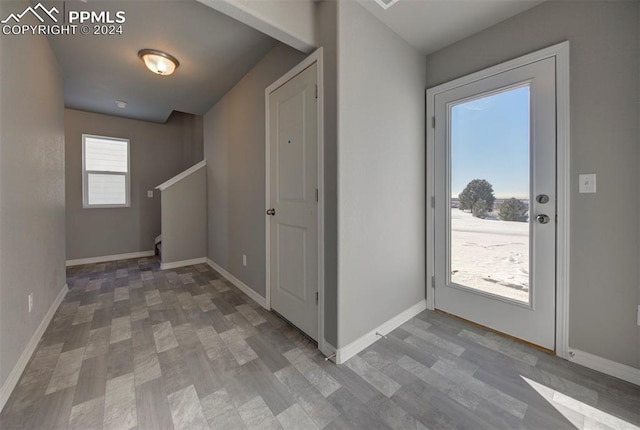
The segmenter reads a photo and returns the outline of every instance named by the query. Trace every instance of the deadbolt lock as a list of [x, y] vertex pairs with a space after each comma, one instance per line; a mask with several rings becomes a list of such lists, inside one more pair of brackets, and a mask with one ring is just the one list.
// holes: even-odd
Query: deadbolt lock
[[536, 201], [541, 204], [545, 204], [549, 202], [549, 196], [545, 194], [544, 194], [537, 195], [536, 200]]

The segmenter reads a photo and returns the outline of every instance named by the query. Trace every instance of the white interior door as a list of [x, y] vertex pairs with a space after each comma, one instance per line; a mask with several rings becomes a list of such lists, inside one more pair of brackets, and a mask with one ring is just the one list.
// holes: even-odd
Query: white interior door
[[555, 350], [556, 150], [556, 105], [555, 56], [461, 85], [435, 95], [435, 287], [434, 304], [436, 308], [551, 350]]
[[270, 217], [269, 236], [271, 307], [316, 341], [318, 337], [318, 309], [317, 305], [318, 279], [318, 215], [317, 172], [318, 168], [317, 149], [318, 123], [316, 91], [318, 64], [314, 63], [269, 95], [269, 163], [270, 187], [269, 194], [270, 208], [267, 213]]

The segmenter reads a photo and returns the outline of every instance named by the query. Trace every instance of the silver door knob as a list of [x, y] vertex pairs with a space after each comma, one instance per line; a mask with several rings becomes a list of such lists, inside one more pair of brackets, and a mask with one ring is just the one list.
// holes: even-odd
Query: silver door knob
[[275, 216], [276, 213], [275, 208], [271, 208], [266, 211], [266, 214], [271, 216]]
[[544, 214], [539, 214], [541, 215], [537, 215], [536, 218], [537, 222], [541, 224], [545, 224], [549, 223], [550, 219], [550, 218], [548, 215]]

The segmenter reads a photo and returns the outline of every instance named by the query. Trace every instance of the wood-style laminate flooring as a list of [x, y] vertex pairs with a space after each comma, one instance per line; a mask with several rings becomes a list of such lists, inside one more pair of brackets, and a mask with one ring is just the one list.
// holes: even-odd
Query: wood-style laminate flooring
[[161, 272], [157, 259], [149, 258], [73, 267], [68, 270], [68, 292], [0, 416], [0, 429], [369, 429], [638, 429], [640, 425], [640, 387], [616, 379], [582, 367], [447, 316], [427, 310], [340, 366], [324, 360], [312, 343], [276, 315], [267, 312], [205, 264]]

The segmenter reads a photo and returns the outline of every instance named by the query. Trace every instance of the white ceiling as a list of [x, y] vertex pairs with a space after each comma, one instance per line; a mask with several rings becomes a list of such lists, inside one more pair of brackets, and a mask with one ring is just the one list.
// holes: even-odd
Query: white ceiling
[[[50, 43], [62, 69], [65, 83], [65, 103], [67, 107], [77, 109], [163, 123], [174, 110], [195, 114], [204, 114], [257, 63], [276, 42], [267, 36], [194, 0], [100, 1], [90, 0], [86, 3], [77, 1], [52, 1], [42, 2], [49, 6], [65, 7], [69, 10], [126, 11], [126, 21], [123, 25], [123, 35], [49, 36]], [[172, 76], [160, 76], [149, 72], [136, 54], [142, 48], [158, 49], [170, 53], [179, 60], [180, 66]], [[115, 100], [125, 100], [128, 104], [127, 109], [118, 109]]]
[[424, 54], [427, 55], [544, 2], [546, 0], [400, 0], [385, 10], [373, 0], [357, 0], [369, 11], [401, 37]]

